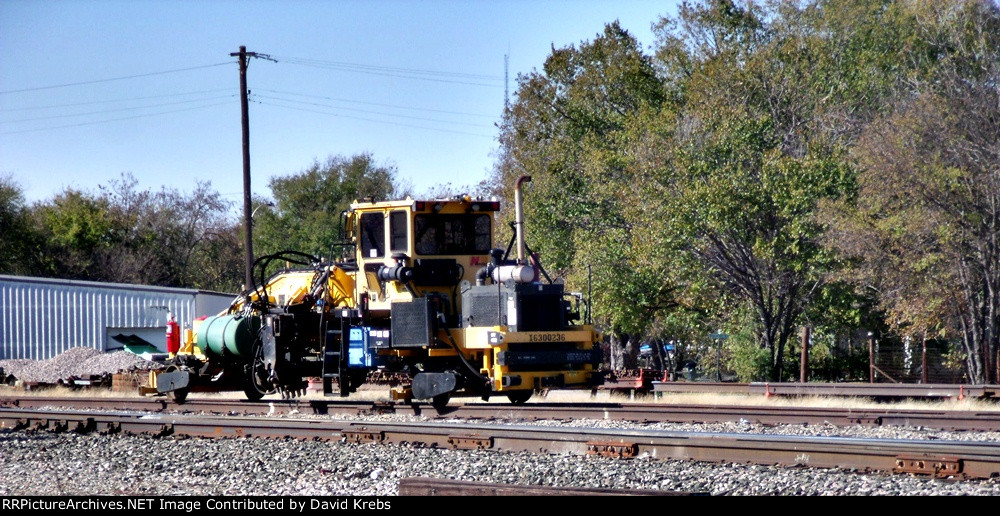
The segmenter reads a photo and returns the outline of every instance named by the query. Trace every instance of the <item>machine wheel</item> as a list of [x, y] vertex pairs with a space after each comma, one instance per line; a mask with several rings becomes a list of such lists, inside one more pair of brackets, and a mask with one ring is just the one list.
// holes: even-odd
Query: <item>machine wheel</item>
[[449, 402], [451, 397], [450, 393], [444, 393], [434, 396], [431, 400], [431, 404], [436, 410], [440, 411], [444, 410], [447, 406]]
[[349, 383], [348, 393], [352, 393], [357, 391], [359, 387], [367, 381], [368, 372], [367, 368], [363, 370], [351, 371], [352, 372], [348, 375]]
[[180, 404], [184, 403], [189, 393], [189, 388], [183, 388], [170, 391], [169, 396], [175, 403]]
[[[182, 388], [172, 390], [167, 393], [171, 400], [178, 404], [184, 403], [190, 391], [190, 384]], [[177, 365], [170, 365], [163, 371], [167, 373], [172, 373], [182, 371]]]
[[514, 404], [524, 404], [530, 399], [533, 394], [533, 390], [523, 390], [513, 391], [507, 394], [509, 401]]
[[269, 379], [270, 375], [270, 371], [263, 359], [263, 349], [261, 344], [258, 340], [254, 345], [252, 354], [253, 358], [250, 363], [245, 366], [242, 380], [244, 392], [248, 400], [253, 401], [260, 400], [263, 396], [272, 392], [273, 388]]

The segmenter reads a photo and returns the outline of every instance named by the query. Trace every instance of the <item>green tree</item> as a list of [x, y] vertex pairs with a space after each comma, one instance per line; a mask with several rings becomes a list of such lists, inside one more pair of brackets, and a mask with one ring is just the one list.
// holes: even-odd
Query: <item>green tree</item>
[[826, 274], [837, 263], [818, 243], [823, 227], [812, 217], [820, 199], [837, 197], [852, 187], [852, 172], [844, 161], [834, 133], [824, 125], [826, 115], [821, 95], [829, 95], [814, 88], [837, 62], [818, 59], [829, 46], [823, 20], [784, 3], [763, 7], [721, 1], [682, 6], [678, 19], [663, 18], [657, 25], [659, 37], [658, 59], [676, 101], [674, 112], [640, 128], [648, 134], [637, 141], [654, 141], [645, 196], [660, 202], [641, 208], [661, 223], [652, 226], [671, 253], [670, 267], [704, 292], [710, 319], [722, 326], [749, 322], [755, 342], [767, 352], [770, 379], [783, 378], [785, 350], [806, 310], [826, 287]]
[[338, 232], [341, 225], [341, 214], [353, 201], [368, 198], [384, 200], [405, 194], [397, 184], [395, 165], [379, 165], [369, 153], [349, 157], [337, 156], [328, 158], [324, 164], [317, 162], [297, 174], [272, 178], [269, 183], [275, 206], [269, 207], [265, 199], [257, 199], [254, 203], [260, 207], [254, 220], [254, 250], [258, 256], [285, 250], [292, 250], [329, 258], [332, 245], [339, 240]]
[[882, 304], [899, 330], [920, 336], [954, 335], [961, 338], [969, 377], [976, 382], [994, 382], [1000, 325], [1000, 244], [1000, 227], [996, 224], [1000, 213], [1000, 155], [996, 143], [1000, 137], [1000, 99], [994, 86], [976, 81], [951, 82], [947, 92], [927, 92], [881, 123], [873, 125], [856, 152], [864, 166], [862, 189], [847, 219], [840, 219], [838, 227], [842, 232], [834, 242], [840, 250], [858, 258], [857, 279], [877, 291]]
[[231, 204], [212, 189], [210, 183], [197, 183], [193, 192], [187, 193], [164, 187], [157, 191], [139, 188], [137, 180], [129, 174], [123, 174], [121, 178], [101, 187], [100, 198], [107, 203], [112, 223], [112, 248], [97, 254], [99, 268], [107, 280], [132, 283], [219, 289], [227, 291], [236, 291], [235, 278], [220, 282], [219, 277], [232, 271], [232, 260], [216, 254], [222, 261], [211, 262], [204, 258], [219, 246], [232, 250], [230, 235], [235, 227], [235, 222], [229, 212]]
[[[516, 178], [527, 173], [534, 178], [527, 188], [525, 211], [527, 240], [541, 254], [544, 264], [573, 288], [582, 290], [589, 277], [593, 282], [595, 317], [616, 334], [615, 341], [624, 344], [626, 334], [643, 332], [655, 314], [668, 304], [670, 287], [664, 283], [662, 270], [652, 270], [635, 262], [649, 263], [649, 257], [632, 251], [643, 230], [620, 207], [636, 200], [633, 168], [628, 139], [632, 122], [644, 109], [658, 110], [666, 98], [650, 57], [644, 53], [635, 38], [616, 22], [607, 25], [594, 40], [552, 51], [541, 71], [519, 76], [516, 99], [506, 110], [500, 133], [501, 153], [493, 177], [499, 194], [510, 200]], [[509, 208], [505, 213], [506, 221], [514, 218]]]
[[39, 267], [36, 254], [40, 237], [37, 233], [31, 219], [31, 213], [25, 202], [21, 187], [11, 178], [7, 176], [0, 176], [0, 274], [8, 274], [27, 275], [37, 272]]
[[890, 326], [899, 333], [917, 338], [958, 337], [968, 377], [974, 382], [995, 382], [1000, 310], [1000, 253], [998, 232], [1000, 171], [1000, 111], [996, 87], [1000, 72], [1000, 11], [996, 4], [985, 2], [955, 2], [940, 6], [921, 4], [907, 5], [914, 35], [905, 41], [916, 50], [907, 80], [877, 120], [866, 126], [852, 152], [860, 170], [858, 194], [829, 205], [824, 213], [831, 222], [828, 244], [852, 260], [845, 277], [877, 296], [879, 307], [887, 313]]
[[233, 237], [237, 226], [228, 213], [230, 206], [208, 183], [200, 183], [190, 195], [166, 187], [157, 192], [139, 188], [137, 180], [129, 174], [123, 174], [121, 178], [101, 187], [96, 194], [69, 189], [49, 201], [36, 204], [31, 211], [41, 242], [44, 260], [38, 273], [55, 277], [127, 283], [191, 287], [234, 291], [240, 267], [233, 268], [240, 249]]
[[87, 193], [71, 189], [67, 189], [46, 203], [40, 203], [33, 208], [33, 214], [45, 241], [43, 270], [45, 275], [56, 277], [99, 281], [108, 279], [96, 266], [98, 254], [107, 253], [112, 247], [113, 221], [107, 201]]
[[516, 102], [505, 112], [496, 176], [505, 188], [524, 172], [535, 176], [527, 209], [529, 237], [542, 234], [539, 244], [548, 263], [577, 285], [585, 265], [592, 263], [597, 311], [611, 328], [634, 332], [657, 326], [656, 320], [686, 321], [702, 331], [748, 320], [733, 314], [750, 311], [754, 338], [769, 354], [768, 378], [781, 379], [787, 342], [806, 316], [831, 327], [858, 323], [864, 301], [833, 274], [844, 264], [833, 251], [819, 244], [826, 222], [816, 215], [821, 201], [854, 195], [856, 168], [849, 151], [863, 131], [910, 82], [932, 76], [941, 51], [938, 32], [927, 33], [919, 22], [934, 8], [902, 2], [869, 1], [753, 4], [713, 0], [682, 5], [678, 17], [659, 20], [655, 60], [643, 54], [632, 37], [612, 23], [594, 41], [554, 50], [541, 71], [520, 77]]

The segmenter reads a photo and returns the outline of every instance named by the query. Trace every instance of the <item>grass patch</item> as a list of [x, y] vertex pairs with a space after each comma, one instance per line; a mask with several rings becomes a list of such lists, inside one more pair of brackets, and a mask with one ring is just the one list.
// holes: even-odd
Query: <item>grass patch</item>
[[[766, 407], [788, 407], [948, 411], [1000, 412], [1000, 404], [997, 400], [968, 398], [963, 400], [951, 399], [924, 400], [920, 399], [904, 400], [896, 402], [877, 402], [869, 398], [820, 396], [771, 396], [724, 393], [667, 393], [657, 396], [651, 394], [630, 396], [601, 390], [594, 395], [588, 390], [551, 390], [544, 394], [536, 393], [527, 403], [633, 403], [673, 405], [700, 405]], [[36, 397], [125, 398], [139, 398], [138, 391], [113, 391], [109, 389], [72, 389], [60, 386], [28, 391], [16, 387], [0, 386], [0, 396], [17, 398]], [[345, 400], [358, 401], [391, 401], [390, 388], [382, 385], [365, 385]], [[223, 399], [240, 400], [245, 399], [243, 391], [225, 391], [213, 393], [195, 392], [190, 394], [188, 399]], [[309, 391], [299, 400], [335, 400], [343, 398], [323, 396], [322, 392]], [[477, 402], [483, 401], [475, 397], [455, 397], [452, 403]], [[490, 403], [508, 403], [507, 397], [501, 394], [491, 397]], [[264, 401], [283, 401], [279, 394], [265, 396]]]

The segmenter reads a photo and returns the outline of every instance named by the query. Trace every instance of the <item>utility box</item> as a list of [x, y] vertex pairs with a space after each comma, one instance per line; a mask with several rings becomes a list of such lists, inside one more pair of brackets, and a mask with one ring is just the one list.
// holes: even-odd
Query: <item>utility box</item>
[[401, 348], [431, 346], [434, 342], [434, 311], [429, 299], [425, 297], [406, 302], [394, 302], [391, 306], [391, 346]]
[[462, 292], [462, 327], [507, 326], [510, 331], [560, 331], [566, 328], [566, 312], [569, 304], [563, 299], [563, 284], [519, 283], [506, 283], [499, 286], [474, 286]]
[[368, 343], [369, 339], [369, 328], [365, 327], [352, 327], [349, 331], [348, 363], [349, 367], [372, 367], [372, 357]]

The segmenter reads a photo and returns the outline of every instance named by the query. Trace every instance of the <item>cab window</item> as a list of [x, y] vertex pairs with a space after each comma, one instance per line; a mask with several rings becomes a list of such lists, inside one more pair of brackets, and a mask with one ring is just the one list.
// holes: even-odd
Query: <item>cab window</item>
[[460, 255], [488, 253], [492, 245], [491, 219], [490, 215], [482, 214], [417, 214], [415, 218], [415, 229], [416, 253], [422, 255]]
[[393, 252], [408, 252], [408, 236], [407, 232], [408, 224], [408, 211], [403, 211], [394, 211], [390, 213], [390, 250]]
[[382, 213], [377, 212], [375, 213], [365, 213], [361, 215], [360, 227], [361, 239], [362, 258], [379, 258], [385, 256], [385, 238], [384, 217]]

